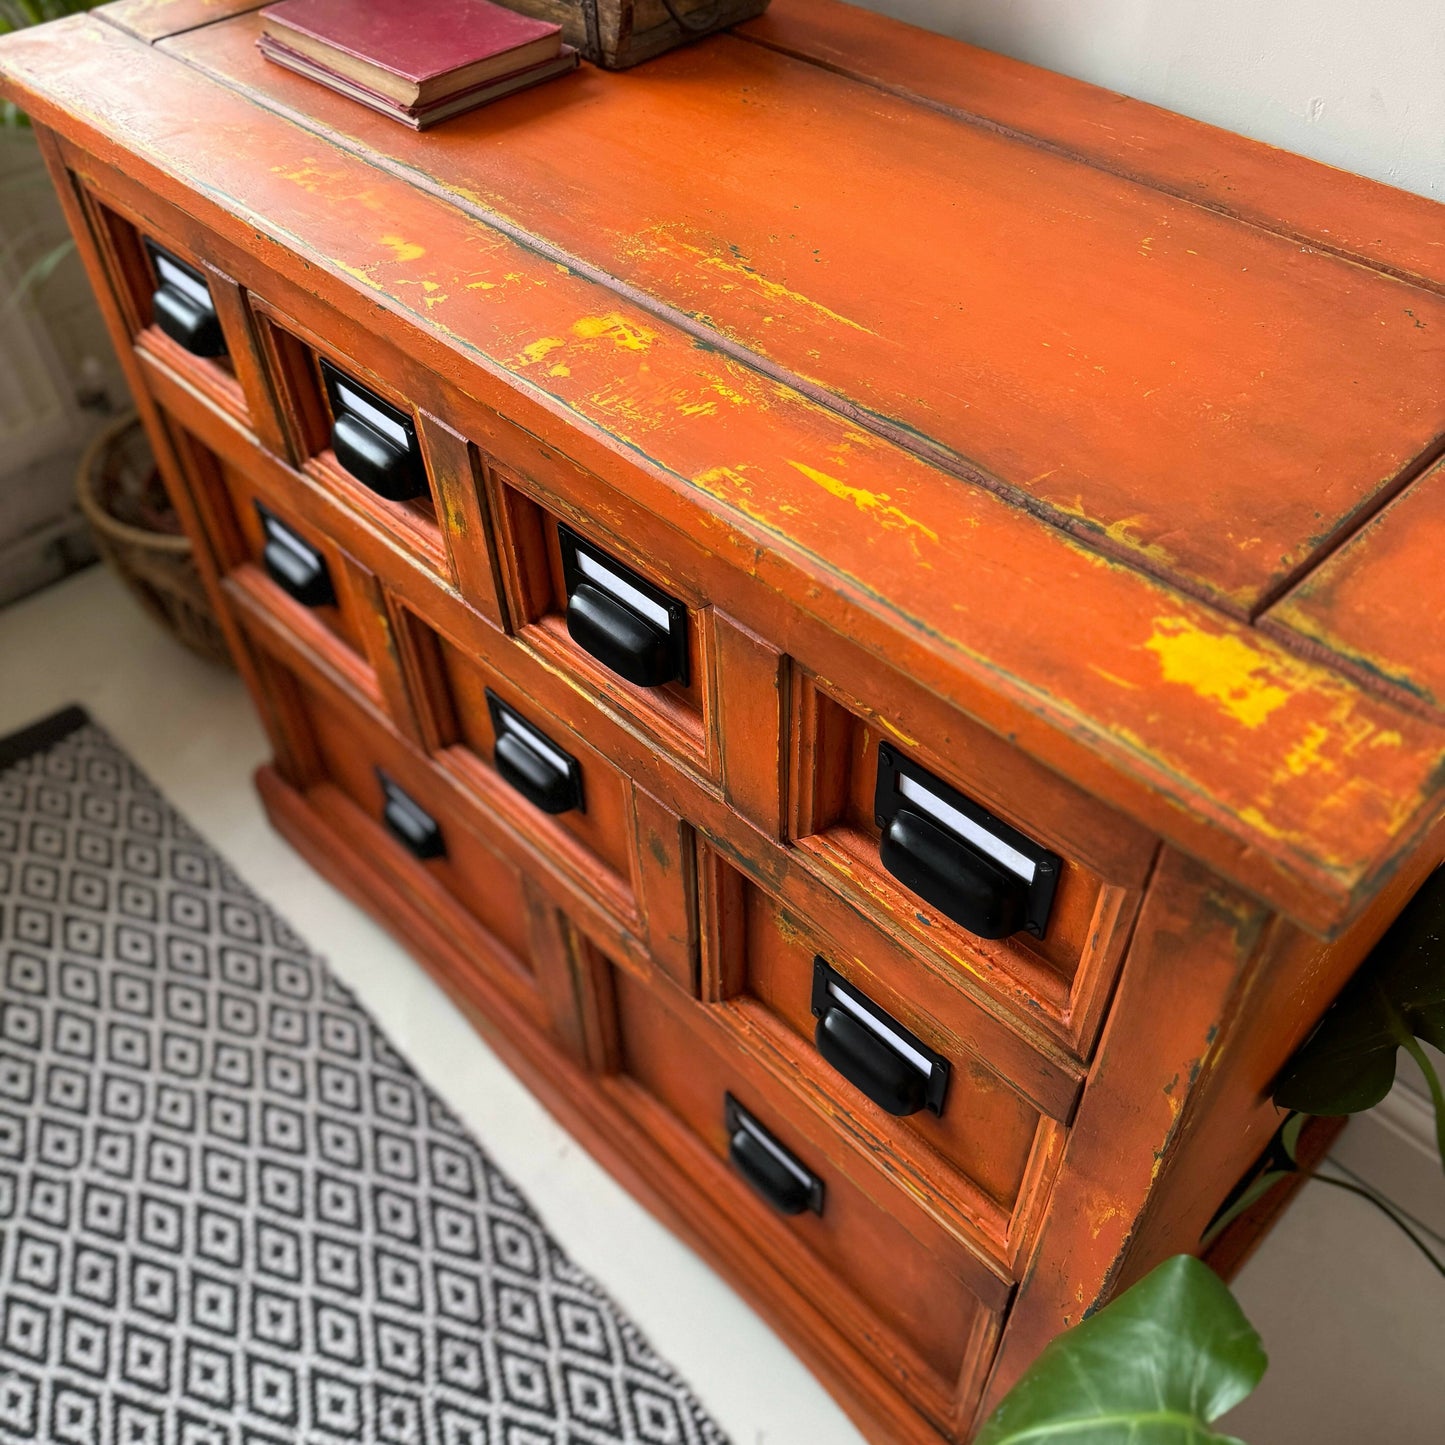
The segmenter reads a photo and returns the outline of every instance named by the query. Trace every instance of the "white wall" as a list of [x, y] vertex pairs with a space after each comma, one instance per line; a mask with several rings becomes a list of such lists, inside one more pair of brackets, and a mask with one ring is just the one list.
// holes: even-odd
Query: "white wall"
[[1445, 200], [1445, 0], [862, 0], [866, 7], [1159, 105], [1439, 200]]

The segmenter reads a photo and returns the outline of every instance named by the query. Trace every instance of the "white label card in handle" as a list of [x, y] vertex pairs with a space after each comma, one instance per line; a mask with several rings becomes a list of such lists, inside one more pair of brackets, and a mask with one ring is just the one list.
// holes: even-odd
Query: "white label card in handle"
[[669, 633], [671, 629], [671, 619], [667, 609], [648, 597], [624, 578], [579, 549], [576, 554], [577, 568], [587, 579], [626, 604], [631, 608]]
[[900, 794], [927, 815], [1031, 884], [1038, 869], [1036, 863], [907, 775], [900, 773], [897, 778], [897, 787]]

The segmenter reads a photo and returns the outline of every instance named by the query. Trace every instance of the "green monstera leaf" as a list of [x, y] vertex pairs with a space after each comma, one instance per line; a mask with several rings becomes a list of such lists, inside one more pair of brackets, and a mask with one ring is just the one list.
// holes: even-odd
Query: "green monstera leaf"
[[1052, 1341], [986, 1424], [975, 1445], [1220, 1445], [1242, 1445], [1236, 1439], [1213, 1432], [1212, 1423], [1251, 1393], [1265, 1373], [1267, 1359], [1257, 1334], [1228, 1289], [1209, 1268], [1191, 1256], [1173, 1256], [1091, 1318]]
[[1438, 1075], [1420, 1041], [1445, 1050], [1445, 868], [1440, 868], [1421, 887], [1275, 1082], [1273, 1098], [1281, 1108], [1319, 1115], [1353, 1114], [1373, 1107], [1385, 1097], [1394, 1082], [1399, 1049], [1404, 1048], [1416, 1060], [1430, 1088], [1435, 1108], [1438, 1145], [1445, 1166], [1445, 1098]]

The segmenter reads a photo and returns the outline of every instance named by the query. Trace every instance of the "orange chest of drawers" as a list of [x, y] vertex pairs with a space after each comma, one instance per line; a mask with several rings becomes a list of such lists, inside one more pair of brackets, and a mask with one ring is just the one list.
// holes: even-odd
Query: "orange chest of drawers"
[[130, 0], [0, 45], [5, 90], [29, 111], [276, 755], [259, 782], [274, 821], [315, 864], [397, 929], [577, 1137], [751, 1297], [877, 1441], [962, 1441], [1048, 1338], [1168, 1253], [1189, 1248], [1276, 1126], [1269, 1081], [1441, 852], [1445, 642], [1433, 537], [1445, 519], [1445, 267], [1440, 207], [824, 0], [780, 0], [765, 18], [624, 75], [580, 74], [416, 136], [260, 61], [248, 0]]

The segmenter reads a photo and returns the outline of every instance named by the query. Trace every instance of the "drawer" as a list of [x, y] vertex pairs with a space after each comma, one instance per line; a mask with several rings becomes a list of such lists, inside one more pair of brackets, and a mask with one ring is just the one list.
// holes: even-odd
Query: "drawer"
[[326, 536], [296, 520], [286, 504], [263, 499], [246, 475], [228, 462], [217, 458], [218, 472], [242, 555], [266, 575], [275, 591], [287, 600], [280, 606], [304, 610], [361, 659], [365, 657], [362, 589], [353, 576], [361, 568]]
[[270, 615], [311, 650], [322, 654], [371, 696], [379, 693], [370, 640], [378, 590], [375, 578], [314, 525], [300, 521], [290, 508], [284, 489], [262, 488], [242, 466], [211, 449], [157, 403], [223, 579], [231, 576], [259, 595]]
[[428, 765], [357, 708], [347, 707], [268, 657], [260, 659], [266, 690], [286, 714], [294, 750], [304, 757], [302, 787], [315, 812], [349, 838], [356, 839], [430, 910], [454, 937], [470, 964], [543, 1023], [550, 1023], [550, 1012], [535, 965], [527, 891], [520, 870], [469, 827]]
[[1032, 1026], [1044, 1025], [1086, 1058], [1094, 1039], [1142, 894], [1155, 846], [1152, 836], [896, 674], [872, 689], [887, 705], [872, 707], [836, 683], [798, 673], [794, 682], [791, 758], [792, 842], [816, 873], [904, 946], [937, 954], [1008, 1002]]
[[470, 650], [405, 609], [398, 609], [413, 675], [413, 695], [437, 762], [473, 790], [486, 808], [530, 839], [588, 890], [625, 914], [635, 914], [635, 833], [631, 786], [625, 775], [564, 721], [548, 713], [500, 673], [480, 661]]
[[151, 219], [133, 217], [113, 201], [87, 191], [84, 203], [123, 321], [138, 349], [145, 351], [237, 419], [249, 425], [252, 411], [238, 372], [238, 362], [254, 380], [254, 362], [240, 287], [205, 253]]
[[452, 571], [443, 534], [435, 465], [429, 455], [422, 415], [407, 394], [403, 375], [383, 375], [302, 325], [262, 298], [251, 298], [261, 349], [281, 414], [282, 431], [291, 462], [325, 485], [435, 572], [450, 579]]
[[[1038, 1063], [1018, 1044], [1009, 1059], [990, 1060], [979, 1004], [936, 972], [925, 969], [874, 930], [859, 928], [845, 946], [710, 852], [699, 872], [716, 899], [703, 940], [703, 993], [721, 1003], [720, 1015], [737, 1020], [741, 1034], [770, 1033], [800, 1079], [887, 1150], [910, 1159], [941, 1196], [956, 1201], [975, 1226], [1005, 1247], [1045, 1196], [1066, 1132], [1055, 1115], [1067, 1115], [1074, 1093], [1063, 1082], [1041, 1090]], [[1035, 1098], [1008, 1080], [1008, 1066], [1018, 1069]]]
[[665, 999], [620, 967], [611, 970], [617, 1022], [617, 1068], [622, 1077], [665, 1111], [672, 1132], [711, 1157], [703, 1168], [703, 1184], [749, 1234], [770, 1267], [823, 1296], [815, 1300], [834, 1322], [890, 1365], [912, 1393], [947, 1400], [984, 1365], [1012, 1286], [938, 1226], [829, 1123], [762, 1079], [746, 1057], [706, 1023], [697, 1006], [672, 993]]
[[659, 746], [714, 776], [718, 768], [715, 732], [715, 648], [711, 612], [695, 581], [669, 568], [666, 547], [650, 546], [650, 538], [623, 539], [609, 534], [593, 517], [561, 513], [561, 500], [535, 494], [532, 484], [494, 463], [485, 468], [496, 529], [500, 571], [513, 631], [519, 640], [578, 681], [589, 693], [630, 716]]

